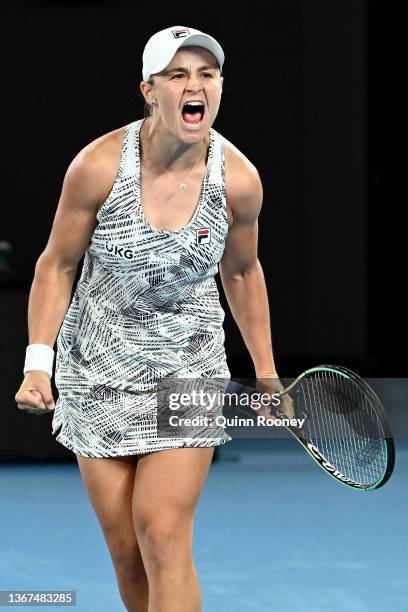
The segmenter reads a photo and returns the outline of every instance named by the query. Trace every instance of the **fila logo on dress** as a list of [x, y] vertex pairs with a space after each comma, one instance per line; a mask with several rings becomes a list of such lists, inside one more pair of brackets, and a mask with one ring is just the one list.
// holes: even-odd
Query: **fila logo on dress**
[[189, 31], [186, 27], [185, 29], [176, 29], [172, 30], [173, 35], [176, 39], [184, 37], [186, 37], [189, 35]]
[[211, 228], [202, 228], [196, 230], [196, 244], [199, 245], [209, 244], [211, 240]]

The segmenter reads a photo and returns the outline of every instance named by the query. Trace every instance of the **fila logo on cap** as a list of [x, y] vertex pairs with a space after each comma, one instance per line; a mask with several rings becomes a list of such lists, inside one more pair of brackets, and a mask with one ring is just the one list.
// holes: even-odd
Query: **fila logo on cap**
[[211, 229], [209, 228], [202, 228], [196, 230], [196, 244], [198, 245], [209, 244], [211, 239]]
[[184, 37], [187, 37], [189, 34], [189, 30], [186, 28], [182, 28], [184, 29], [178, 28], [180, 29], [176, 29], [172, 30], [173, 35], [176, 39]]

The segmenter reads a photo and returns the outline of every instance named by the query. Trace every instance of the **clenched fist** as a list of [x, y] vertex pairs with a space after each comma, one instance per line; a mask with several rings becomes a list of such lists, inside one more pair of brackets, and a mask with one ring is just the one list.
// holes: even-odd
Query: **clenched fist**
[[40, 415], [53, 411], [55, 407], [55, 403], [52, 394], [50, 378], [47, 372], [40, 370], [33, 370], [26, 373], [25, 377], [21, 386], [15, 396], [15, 400], [19, 409], [24, 410], [30, 413]]

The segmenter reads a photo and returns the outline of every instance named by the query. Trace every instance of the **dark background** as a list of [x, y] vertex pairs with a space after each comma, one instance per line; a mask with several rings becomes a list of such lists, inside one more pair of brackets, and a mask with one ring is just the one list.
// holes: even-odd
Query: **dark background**
[[[2, 126], [3, 184], [0, 240], [12, 244], [12, 278], [0, 286], [2, 400], [0, 456], [73, 456], [51, 437], [45, 419], [17, 411], [14, 396], [22, 381], [27, 333], [27, 304], [35, 263], [47, 243], [66, 170], [73, 157], [88, 143], [103, 134], [144, 116], [140, 88], [143, 47], [152, 33], [171, 25], [191, 26], [215, 36], [226, 53], [223, 100], [214, 127], [244, 153], [257, 167], [264, 186], [264, 202], [259, 221], [259, 258], [264, 269], [269, 295], [273, 343], [277, 368], [282, 377], [291, 377], [310, 367], [325, 363], [344, 364], [363, 376], [404, 376], [401, 334], [403, 305], [392, 290], [394, 230], [384, 210], [387, 204], [382, 166], [383, 42], [379, 2], [355, 0], [284, 0], [270, 3], [245, 2], [229, 7], [216, 3], [180, 11], [148, 2], [1, 2], [0, 7], [4, 31], [2, 39]], [[217, 276], [222, 304], [225, 310], [226, 350], [232, 376], [248, 376], [253, 372], [251, 360], [230, 313]], [[17, 450], [16, 433], [22, 448]]]

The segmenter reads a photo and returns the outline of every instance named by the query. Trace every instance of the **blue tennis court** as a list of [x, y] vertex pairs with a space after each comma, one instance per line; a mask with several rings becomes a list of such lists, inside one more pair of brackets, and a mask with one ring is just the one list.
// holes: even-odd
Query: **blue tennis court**
[[[397, 440], [397, 459], [394, 473], [390, 481], [378, 491], [362, 492], [349, 489], [324, 474], [295, 441], [288, 439], [235, 440], [220, 450], [217, 461], [213, 463], [197, 509], [195, 528], [194, 554], [202, 591], [204, 612], [328, 612], [399, 612], [408, 609], [406, 550], [408, 546], [405, 512], [408, 502], [406, 479], [408, 464], [408, 445], [406, 440]], [[88, 500], [76, 465], [66, 464], [4, 464], [0, 466], [2, 545], [0, 560], [0, 590], [76, 590], [76, 609], [85, 612], [126, 610], [117, 591], [113, 568], [103, 537]]]

